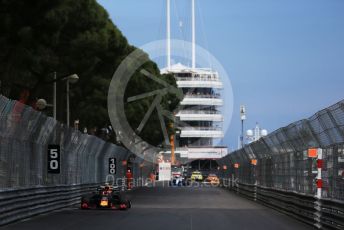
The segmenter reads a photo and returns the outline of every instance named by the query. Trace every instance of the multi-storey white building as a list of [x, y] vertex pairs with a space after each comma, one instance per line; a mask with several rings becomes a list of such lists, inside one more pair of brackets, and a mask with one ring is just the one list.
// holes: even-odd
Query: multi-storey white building
[[183, 91], [184, 97], [180, 104], [180, 108], [176, 115], [176, 123], [180, 132], [177, 133], [175, 138], [176, 142], [176, 147], [175, 152], [185, 159], [186, 158], [190, 161], [194, 159], [218, 159], [228, 154], [227, 147], [217, 146], [215, 140], [223, 139], [224, 135], [222, 125], [224, 118], [219, 109], [223, 104], [223, 100], [218, 92], [223, 88], [223, 84], [220, 79], [217, 72], [206, 68], [196, 68], [195, 28], [195, 2], [192, 0], [192, 66], [188, 67], [179, 63], [174, 65], [170, 64], [171, 47], [170, 40], [170, 0], [167, 0], [167, 67], [161, 70], [161, 74], [173, 74], [176, 80], [177, 87]]
[[179, 63], [168, 68], [161, 69], [161, 73], [169, 73], [174, 75], [178, 88], [182, 89], [184, 97], [180, 104], [180, 109], [176, 115], [176, 123], [180, 131], [176, 136], [176, 153], [180, 153], [182, 157], [186, 157], [190, 159], [215, 159], [220, 158], [227, 154], [227, 147], [218, 147], [214, 145], [214, 139], [222, 139], [224, 135], [222, 128], [223, 116], [219, 109], [223, 104], [223, 100], [218, 92], [224, 87], [217, 72], [203, 68], [190, 68]]

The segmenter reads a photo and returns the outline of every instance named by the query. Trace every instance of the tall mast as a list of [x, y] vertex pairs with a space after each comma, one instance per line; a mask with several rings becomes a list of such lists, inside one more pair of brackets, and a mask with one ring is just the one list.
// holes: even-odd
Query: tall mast
[[196, 62], [195, 58], [196, 60], [195, 51], [195, 0], [192, 0], [192, 68], [194, 69], [196, 66]]
[[167, 51], [167, 70], [170, 70], [171, 63], [170, 60], [171, 52], [170, 35], [170, 0], [167, 0], [167, 25], [166, 23], [167, 31], [166, 35], [167, 37], [167, 45], [166, 43]]

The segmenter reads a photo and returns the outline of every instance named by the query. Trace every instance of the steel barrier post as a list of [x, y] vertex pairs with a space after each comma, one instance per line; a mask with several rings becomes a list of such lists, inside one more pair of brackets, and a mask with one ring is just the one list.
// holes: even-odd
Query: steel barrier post
[[254, 201], [257, 201], [257, 187], [258, 181], [257, 183], [256, 168], [257, 161], [256, 163], [252, 162], [253, 172], [254, 185], [253, 183], [254, 187], [253, 188], [253, 193]]
[[315, 207], [316, 211], [315, 216], [315, 222], [316, 220], [315, 226], [320, 229], [322, 228], [321, 219], [322, 214], [321, 209], [322, 209], [321, 205], [322, 191], [323, 184], [322, 177], [323, 159], [322, 149], [318, 147], [317, 152], [317, 173], [316, 182], [317, 192], [316, 197], [317, 199], [315, 203]]

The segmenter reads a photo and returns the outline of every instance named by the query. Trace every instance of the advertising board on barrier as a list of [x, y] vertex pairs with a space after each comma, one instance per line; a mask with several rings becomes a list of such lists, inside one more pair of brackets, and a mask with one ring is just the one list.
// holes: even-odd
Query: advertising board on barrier
[[159, 181], [170, 181], [171, 179], [171, 163], [166, 162], [162, 162], [160, 163], [159, 164]]

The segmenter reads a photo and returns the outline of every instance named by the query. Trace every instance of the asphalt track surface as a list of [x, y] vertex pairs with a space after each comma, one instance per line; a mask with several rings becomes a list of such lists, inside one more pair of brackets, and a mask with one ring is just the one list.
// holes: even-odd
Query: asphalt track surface
[[38, 230], [42, 229], [47, 230], [89, 230], [102, 229], [115, 230], [119, 229], [132, 230], [205, 230], [253, 229], [255, 230], [314, 229], [309, 226], [276, 211], [241, 197], [233, 193], [221, 188], [199, 187], [155, 187], [153, 188], [141, 188], [131, 192], [129, 195], [131, 197], [133, 208], [127, 211], [109, 210], [81, 210], [76, 207], [70, 208], [44, 215], [34, 217], [30, 219], [2, 227], [0, 229], [13, 230], [23, 229], [28, 230]]

